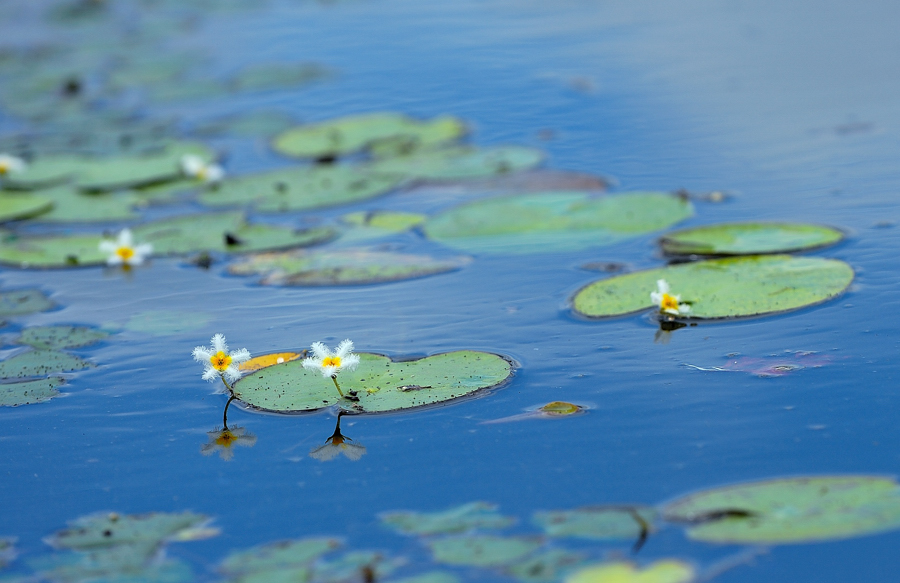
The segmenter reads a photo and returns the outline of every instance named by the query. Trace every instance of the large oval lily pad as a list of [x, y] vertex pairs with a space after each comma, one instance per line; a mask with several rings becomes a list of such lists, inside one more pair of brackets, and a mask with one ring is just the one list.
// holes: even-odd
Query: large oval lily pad
[[438, 534], [455, 534], [477, 529], [504, 529], [515, 523], [515, 519], [497, 513], [495, 505], [483, 502], [472, 502], [440, 512], [425, 513], [408, 511], [393, 511], [380, 514], [381, 522], [402, 534], [408, 534], [428, 536]]
[[824, 476], [790, 478], [740, 484], [696, 493], [670, 503], [663, 508], [664, 519], [689, 524], [688, 536], [697, 540], [725, 543], [754, 544], [780, 544], [841, 539], [891, 530], [900, 529], [900, 486], [892, 479], [874, 476]]
[[59, 394], [57, 387], [65, 383], [65, 379], [58, 376], [44, 379], [15, 383], [8, 383], [0, 384], [0, 406], [12, 407], [43, 402], [51, 399]]
[[827, 246], [841, 241], [844, 237], [844, 233], [834, 228], [818, 225], [794, 223], [732, 223], [706, 226], [676, 231], [666, 234], [660, 241], [663, 251], [672, 255], [741, 255], [794, 252]]
[[411, 361], [395, 362], [385, 356], [361, 352], [361, 361], [356, 371], [340, 373], [339, 381], [346, 398], [340, 398], [330, 379], [321, 377], [320, 372], [305, 370], [299, 360], [271, 366], [246, 376], [234, 384], [234, 394], [244, 403], [258, 409], [276, 412], [296, 412], [317, 410], [337, 404], [344, 410], [357, 413], [373, 413], [403, 410], [447, 401], [500, 385], [512, 375], [512, 366], [509, 361], [495, 354], [473, 351], [456, 351]]
[[291, 129], [277, 136], [273, 141], [273, 149], [288, 156], [317, 158], [328, 156], [338, 156], [358, 151], [387, 140], [396, 145], [398, 140], [410, 147], [428, 146], [454, 140], [462, 136], [466, 130], [464, 124], [456, 118], [443, 116], [427, 121], [416, 120], [401, 114], [386, 112], [345, 117]]
[[542, 541], [536, 537], [505, 537], [490, 535], [468, 535], [448, 537], [430, 540], [426, 543], [431, 549], [436, 562], [455, 565], [482, 567], [499, 567], [513, 563], [525, 557], [542, 546]]
[[6, 191], [0, 191], [0, 222], [7, 222], [9, 221], [34, 217], [50, 211], [54, 205], [53, 200], [45, 196], [33, 194], [13, 193]]
[[543, 161], [544, 155], [540, 150], [518, 146], [507, 146], [482, 149], [470, 146], [459, 146], [445, 148], [416, 151], [408, 155], [392, 157], [377, 161], [368, 166], [373, 172], [427, 180], [444, 181], [502, 175], [535, 167]]
[[229, 272], [238, 275], [262, 275], [261, 285], [308, 286], [374, 284], [412, 279], [457, 270], [471, 261], [465, 257], [439, 259], [425, 255], [416, 255], [364, 249], [311, 250], [299, 250], [253, 254], [228, 267]]
[[41, 376], [53, 373], [66, 372], [72, 372], [97, 366], [90, 362], [68, 353], [52, 350], [38, 349], [19, 354], [0, 362], [0, 378], [23, 378]]
[[534, 194], [497, 197], [471, 202], [437, 215], [426, 223], [425, 232], [428, 237], [454, 247], [474, 252], [521, 253], [564, 251], [606, 245], [668, 227], [692, 215], [693, 209], [689, 201], [661, 192], [636, 192], [598, 197], [579, 192], [547, 192]]
[[100, 341], [109, 336], [109, 332], [93, 328], [78, 326], [66, 326], [46, 326], [30, 327], [23, 330], [18, 339], [18, 343], [25, 344], [41, 349], [59, 349], [83, 347]]
[[534, 513], [533, 521], [552, 537], [573, 537], [597, 540], [612, 540], [633, 539], [643, 535], [646, 536], [652, 529], [658, 513], [654, 508], [639, 506], [599, 506], [563, 511], [539, 511]]
[[630, 563], [622, 562], [603, 563], [586, 567], [570, 575], [565, 579], [565, 583], [688, 583], [694, 580], [696, 574], [693, 567], [681, 561], [673, 560], [659, 560], [642, 569]]
[[[331, 227], [318, 227], [300, 231], [278, 226], [246, 223], [241, 212], [233, 212], [184, 216], [156, 221], [137, 226], [133, 230], [136, 243], [151, 243], [155, 255], [174, 255], [198, 251], [247, 252], [310, 245], [326, 241], [336, 236]], [[80, 235], [8, 238], [0, 242], [0, 263], [21, 267], [67, 267], [102, 264], [108, 258], [98, 247], [103, 238], [99, 235]]]
[[854, 277], [852, 267], [838, 260], [780, 255], [767, 255], [730, 258], [687, 263], [632, 273], [595, 282], [584, 287], [574, 295], [573, 306], [576, 312], [587, 317], [603, 317], [624, 315], [652, 307], [650, 293], [657, 290], [657, 279], [667, 280], [673, 294], [678, 294], [691, 308], [689, 316], [697, 318], [719, 318], [760, 315], [791, 310], [823, 302], [836, 296], [848, 288]]
[[385, 193], [394, 188], [400, 183], [401, 177], [383, 174], [377, 175], [355, 166], [332, 166], [294, 167], [230, 178], [220, 184], [208, 188], [200, 197], [200, 201], [207, 206], [221, 206], [252, 205], [261, 212], [283, 212], [305, 210], [333, 206], [370, 199]]

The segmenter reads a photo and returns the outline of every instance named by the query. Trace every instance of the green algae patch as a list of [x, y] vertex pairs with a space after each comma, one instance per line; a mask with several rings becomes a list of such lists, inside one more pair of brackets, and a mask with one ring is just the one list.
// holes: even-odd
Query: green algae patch
[[544, 154], [540, 150], [518, 146], [502, 146], [490, 148], [479, 148], [471, 146], [456, 146], [447, 148], [417, 150], [407, 155], [386, 158], [369, 164], [370, 171], [381, 174], [398, 175], [413, 179], [436, 181], [451, 181], [504, 175], [536, 167], [544, 160]]
[[507, 528], [516, 522], [514, 518], [502, 515], [496, 512], [496, 506], [485, 502], [472, 502], [440, 512], [426, 513], [407, 511], [393, 511], [380, 514], [381, 522], [401, 534], [430, 536], [440, 534], [456, 534], [474, 530], [490, 529], [491, 530]]
[[874, 476], [823, 476], [787, 478], [740, 484], [695, 493], [669, 503], [662, 509], [665, 520], [687, 524], [689, 538], [708, 542], [749, 544], [786, 544], [843, 539], [893, 530], [900, 528], [900, 486], [892, 479]]
[[542, 193], [496, 197], [471, 202], [449, 210], [434, 217], [425, 224], [424, 231], [429, 238], [459, 249], [471, 252], [504, 253], [534, 253], [567, 251], [603, 246], [666, 228], [692, 215], [693, 208], [690, 202], [663, 192], [635, 192], [599, 197], [583, 192], [546, 192]]
[[396, 362], [382, 355], [363, 353], [357, 370], [340, 373], [339, 381], [345, 397], [340, 398], [331, 380], [323, 377], [321, 373], [304, 369], [300, 360], [273, 365], [246, 376], [234, 384], [234, 395], [247, 405], [265, 411], [290, 413], [316, 410], [337, 405], [343, 410], [353, 413], [375, 413], [404, 410], [448, 401], [499, 386], [512, 376], [513, 368], [509, 361], [498, 355], [474, 351], [457, 351], [410, 361]]
[[571, 537], [595, 540], [624, 540], [635, 539], [652, 531], [654, 522], [658, 519], [658, 513], [654, 508], [641, 506], [600, 506], [561, 511], [536, 511], [533, 516], [533, 522], [545, 531], [547, 535], [554, 537]]
[[659, 241], [664, 253], [671, 255], [744, 255], [797, 252], [833, 245], [844, 239], [844, 233], [835, 228], [818, 225], [795, 223], [755, 223], [744, 223], [720, 224], [675, 231], [667, 234]]
[[38, 403], [47, 401], [59, 395], [58, 387], [65, 383], [65, 379], [58, 377], [15, 383], [6, 383], [0, 384], [0, 406], [12, 407]]
[[766, 255], [729, 258], [694, 262], [647, 270], [609, 278], [589, 284], [576, 293], [573, 299], [573, 309], [580, 315], [595, 318], [624, 315], [653, 307], [649, 294], [657, 290], [657, 280], [664, 279], [691, 309], [688, 316], [694, 318], [723, 318], [761, 315], [792, 310], [824, 302], [844, 292], [854, 279], [854, 272], [850, 266], [839, 260], [778, 255]]

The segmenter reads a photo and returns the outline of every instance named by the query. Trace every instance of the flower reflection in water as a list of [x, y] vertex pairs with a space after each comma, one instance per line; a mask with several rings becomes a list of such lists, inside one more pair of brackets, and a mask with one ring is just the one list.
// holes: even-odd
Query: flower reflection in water
[[325, 444], [311, 450], [309, 456], [320, 461], [330, 461], [342, 454], [352, 461], [358, 461], [366, 452], [366, 448], [360, 444], [350, 443], [352, 440], [342, 435], [340, 428], [341, 417], [344, 413], [339, 413], [335, 430], [333, 434], [327, 439]]
[[235, 397], [232, 395], [226, 405], [223, 415], [223, 430], [216, 429], [207, 433], [208, 437], [208, 442], [201, 447], [201, 453], [207, 456], [217, 452], [223, 460], [230, 461], [233, 457], [234, 453], [233, 448], [236, 445], [247, 447], [253, 447], [257, 440], [256, 436], [248, 432], [244, 427], [237, 427], [229, 428], [227, 425], [227, 415], [228, 407]]

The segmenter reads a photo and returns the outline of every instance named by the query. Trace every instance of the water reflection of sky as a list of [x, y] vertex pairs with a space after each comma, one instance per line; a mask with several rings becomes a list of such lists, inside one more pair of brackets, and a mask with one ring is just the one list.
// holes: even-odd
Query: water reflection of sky
[[[740, 194], [731, 204], [701, 205], [691, 225], [739, 219], [793, 219], [837, 225], [851, 232], [849, 242], [814, 254], [846, 260], [858, 270], [858, 281], [844, 298], [793, 314], [675, 331], [669, 344], [653, 343], [654, 328], [641, 316], [599, 323], [578, 321], [567, 313], [566, 298], [597, 275], [576, 268], [587, 261], [622, 261], [636, 268], [659, 265], [651, 236], [594, 252], [523, 258], [484, 257], [454, 274], [382, 286], [335, 289], [271, 289], [163, 259], [129, 279], [103, 276], [99, 270], [0, 273], [3, 286], [38, 285], [51, 293], [63, 310], [29, 317], [29, 324], [121, 322], [147, 309], [208, 313], [212, 322], [175, 338], [124, 332], [102, 347], [83, 351], [103, 366], [71, 383], [71, 396], [45, 405], [4, 411], [3, 498], [15, 503], [0, 523], [3, 534], [18, 535], [25, 551], [42, 551], [39, 539], [73, 517], [103, 509], [127, 512], [188, 509], [214, 515], [224, 534], [186, 550], [214, 563], [229, 549], [310, 533], [344, 535], [353, 546], [404, 549], [412, 544], [383, 532], [374, 515], [388, 509], [434, 510], [473, 500], [491, 500], [526, 523], [532, 510], [620, 502], [652, 503], [717, 484], [799, 473], [897, 472], [895, 295], [897, 229], [874, 227], [877, 222], [900, 220], [897, 205], [897, 8], [888, 4], [679, 3], [495, 2], [427, 4], [403, 1], [287, 6], [246, 18], [216, 16], [184, 43], [217, 47], [223, 69], [258, 60], [301, 59], [321, 62], [341, 72], [335, 81], [294, 93], [274, 92], [172, 109], [189, 117], [210, 116], [266, 106], [285, 108], [307, 121], [367, 110], [400, 110], [423, 117], [448, 112], [472, 121], [474, 142], [534, 145], [549, 151], [548, 167], [613, 175], [622, 189], [726, 189]], [[512, 385], [487, 397], [413, 414], [343, 419], [343, 431], [368, 449], [357, 463], [320, 463], [306, 455], [334, 432], [332, 416], [276, 417], [232, 409], [228, 420], [257, 436], [255, 447], [237, 450], [231, 463], [198, 454], [225, 402], [204, 383], [189, 351], [218, 330], [255, 353], [303, 348], [316, 339], [332, 343], [350, 336], [359, 348], [398, 356], [470, 348], [509, 354], [523, 365]], [[777, 549], [755, 565], [730, 571], [721, 581], [889, 581], [898, 564], [892, 552], [900, 533], [843, 542]], [[706, 373], [679, 365], [724, 366], [728, 352], [761, 358], [787, 350], [812, 350], [835, 356], [832, 364], [776, 378]], [[480, 425], [556, 399], [596, 404], [588, 414], [562, 420]], [[705, 561], [724, 556], [725, 550], [686, 544], [676, 529], [648, 541], [645, 556], [683, 555]], [[281, 162], [257, 143], [231, 144], [230, 169], [244, 172]], [[553, 129], [553, 140], [538, 139], [544, 129]]]

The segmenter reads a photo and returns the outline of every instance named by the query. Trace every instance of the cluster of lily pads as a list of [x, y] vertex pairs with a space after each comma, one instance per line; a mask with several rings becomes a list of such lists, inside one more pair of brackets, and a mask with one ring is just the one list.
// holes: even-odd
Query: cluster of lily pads
[[[463, 569], [505, 576], [524, 583], [698, 583], [717, 573], [700, 565], [678, 559], [658, 558], [641, 567], [622, 557], [626, 553], [637, 553], [666, 526], [685, 527], [688, 538], [696, 542], [752, 546], [754, 555], [767, 546], [837, 540], [900, 529], [900, 486], [893, 480], [876, 476], [848, 475], [786, 478], [739, 484], [698, 492], [658, 505], [610, 505], [560, 510], [537, 510], [529, 521], [540, 532], [505, 534], [517, 524], [517, 518], [500, 514], [494, 505], [478, 501], [437, 512], [392, 511], [380, 514], [381, 523], [398, 534], [417, 537], [430, 554], [430, 560], [410, 559], [375, 550], [350, 550], [340, 553], [342, 539], [326, 536], [283, 540], [231, 552], [215, 565], [216, 579], [224, 582], [291, 581], [306, 583], [354, 583], [360, 581], [384, 581], [388, 583], [459, 583]], [[207, 516], [190, 512], [131, 515], [106, 512], [84, 516], [44, 540], [59, 552], [26, 561], [34, 573], [15, 580], [84, 582], [89, 581], [166, 581], [173, 583], [195, 580], [198, 575], [186, 561], [165, 556], [170, 543], [207, 539], [220, 533]], [[0, 569], [16, 561], [15, 538], [0, 539]], [[742, 562], [730, 560], [732, 569]]]

